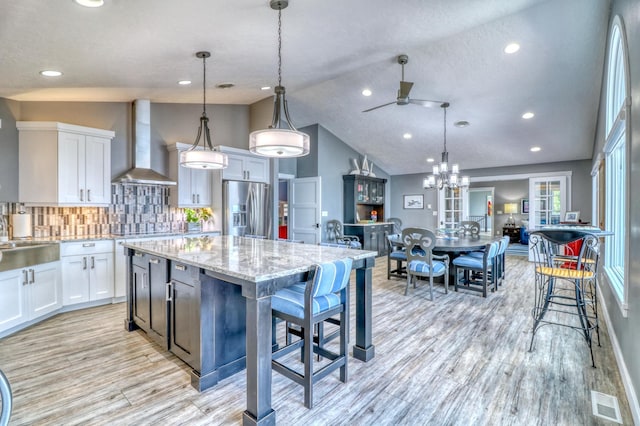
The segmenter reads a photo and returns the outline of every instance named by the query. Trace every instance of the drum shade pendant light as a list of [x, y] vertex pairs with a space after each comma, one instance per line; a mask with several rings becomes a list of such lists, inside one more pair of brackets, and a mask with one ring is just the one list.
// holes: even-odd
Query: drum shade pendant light
[[[281, 30], [282, 24], [281, 15], [281, 11], [288, 6], [288, 0], [270, 0], [270, 8], [278, 11], [278, 84], [275, 88], [274, 107], [272, 122], [267, 129], [255, 131], [250, 134], [250, 151], [259, 155], [269, 157], [284, 158], [304, 156], [309, 153], [309, 135], [299, 131], [293, 126], [289, 115], [285, 93], [285, 88], [281, 83], [281, 75], [282, 61], [281, 57], [282, 43]], [[281, 121], [283, 117], [286, 122], [288, 128], [281, 128]]]
[[439, 165], [433, 166], [433, 174], [424, 179], [423, 184], [423, 188], [428, 189], [454, 189], [460, 187], [469, 187], [469, 176], [464, 176], [459, 180], [459, 165], [454, 163], [449, 171], [448, 158], [448, 153], [446, 147], [446, 120], [447, 108], [451, 105], [447, 102], [440, 104], [444, 111], [444, 150], [442, 153], [441, 161]]
[[[196, 53], [196, 57], [203, 59], [203, 112], [201, 117], [197, 135], [193, 145], [187, 150], [180, 153], [179, 160], [181, 166], [189, 168], [204, 169], [222, 169], [227, 167], [228, 161], [227, 155], [213, 149], [210, 133], [208, 125], [209, 120], [206, 113], [206, 59], [210, 57], [210, 52], [201, 51]], [[202, 138], [202, 145], [200, 148], [200, 141]]]

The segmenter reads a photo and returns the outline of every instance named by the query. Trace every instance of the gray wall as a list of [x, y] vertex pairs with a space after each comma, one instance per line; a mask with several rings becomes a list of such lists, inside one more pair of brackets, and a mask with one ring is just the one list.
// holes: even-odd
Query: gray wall
[[[18, 102], [0, 98], [0, 118], [2, 121], [2, 126], [0, 129], [0, 202], [16, 202], [18, 199], [18, 135], [16, 125], [19, 116], [20, 106]], [[6, 212], [0, 212], [1, 215]]]
[[[430, 229], [437, 229], [437, 216], [433, 216], [433, 212], [437, 212], [437, 191], [433, 190], [425, 190], [422, 186], [423, 180], [428, 173], [420, 174], [396, 175], [391, 177], [389, 196], [389, 202], [386, 207], [388, 217], [396, 217], [402, 220], [404, 227], [422, 227]], [[424, 209], [403, 209], [403, 195], [416, 195], [419, 194], [424, 194]]]
[[[601, 289], [614, 332], [618, 342], [633, 387], [636, 393], [640, 390], [640, 321], [640, 263], [637, 259], [640, 248], [640, 199], [637, 195], [637, 188], [640, 188], [640, 102], [640, 43], [640, 3], [636, 0], [613, 0], [611, 22], [614, 16], [620, 15], [625, 25], [629, 59], [629, 79], [632, 101], [630, 111], [630, 134], [628, 139], [630, 146], [626, 149], [630, 156], [628, 181], [630, 197], [628, 201], [628, 229], [629, 246], [627, 286], [628, 290], [628, 308], [626, 318], [622, 313], [609, 286], [602, 280]], [[602, 151], [605, 140], [605, 100], [606, 80], [604, 80], [600, 104], [600, 110], [595, 138], [594, 158]], [[637, 405], [639, 401], [632, 401]]]
[[[297, 163], [297, 177], [308, 177], [321, 176], [322, 195], [321, 199], [322, 211], [327, 212], [327, 216], [322, 217], [322, 239], [325, 240], [324, 229], [327, 220], [338, 219], [344, 222], [343, 199], [343, 176], [349, 173], [352, 167], [350, 162], [351, 158], [361, 159], [362, 155], [353, 149], [321, 125], [316, 124], [299, 129], [311, 136], [311, 151], [309, 156], [298, 158]], [[389, 179], [389, 175], [376, 166], [374, 172], [377, 177]], [[387, 182], [385, 201], [385, 212], [389, 207], [389, 183]]]

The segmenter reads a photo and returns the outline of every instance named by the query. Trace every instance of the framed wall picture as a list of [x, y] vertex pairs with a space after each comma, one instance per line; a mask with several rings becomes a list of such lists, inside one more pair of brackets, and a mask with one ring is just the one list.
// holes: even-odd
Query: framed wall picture
[[577, 223], [579, 220], [580, 215], [580, 211], [568, 211], [565, 213], [565, 217], [564, 222]]
[[404, 195], [403, 198], [404, 201], [403, 205], [404, 209], [424, 209], [424, 195], [419, 194], [417, 195]]
[[529, 212], [529, 200], [527, 199], [522, 199], [521, 202], [521, 210], [520, 210], [522, 214], [528, 214]]

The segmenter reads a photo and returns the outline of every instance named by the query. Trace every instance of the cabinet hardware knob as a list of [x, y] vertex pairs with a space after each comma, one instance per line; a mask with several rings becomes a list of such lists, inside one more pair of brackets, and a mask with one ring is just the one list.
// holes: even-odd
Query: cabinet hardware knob
[[87, 258], [85, 257], [83, 257], [83, 270], [86, 270], [87, 268]]
[[148, 261], [152, 264], [158, 264], [160, 263], [159, 259], [155, 258], [152, 258]]
[[95, 247], [95, 243], [83, 243], [83, 245], [81, 246], [86, 247]]
[[84, 201], [84, 190], [82, 189], [80, 189], [80, 201]]
[[176, 270], [185, 271], [187, 270], [187, 267], [184, 265], [177, 264], [174, 266]]

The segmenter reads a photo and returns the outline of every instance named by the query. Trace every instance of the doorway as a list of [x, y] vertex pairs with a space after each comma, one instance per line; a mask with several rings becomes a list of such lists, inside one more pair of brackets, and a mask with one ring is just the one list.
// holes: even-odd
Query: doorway
[[476, 188], [469, 188], [469, 211], [468, 220], [479, 222], [481, 234], [492, 236], [493, 235], [495, 211], [494, 210], [494, 187], [480, 187]]

